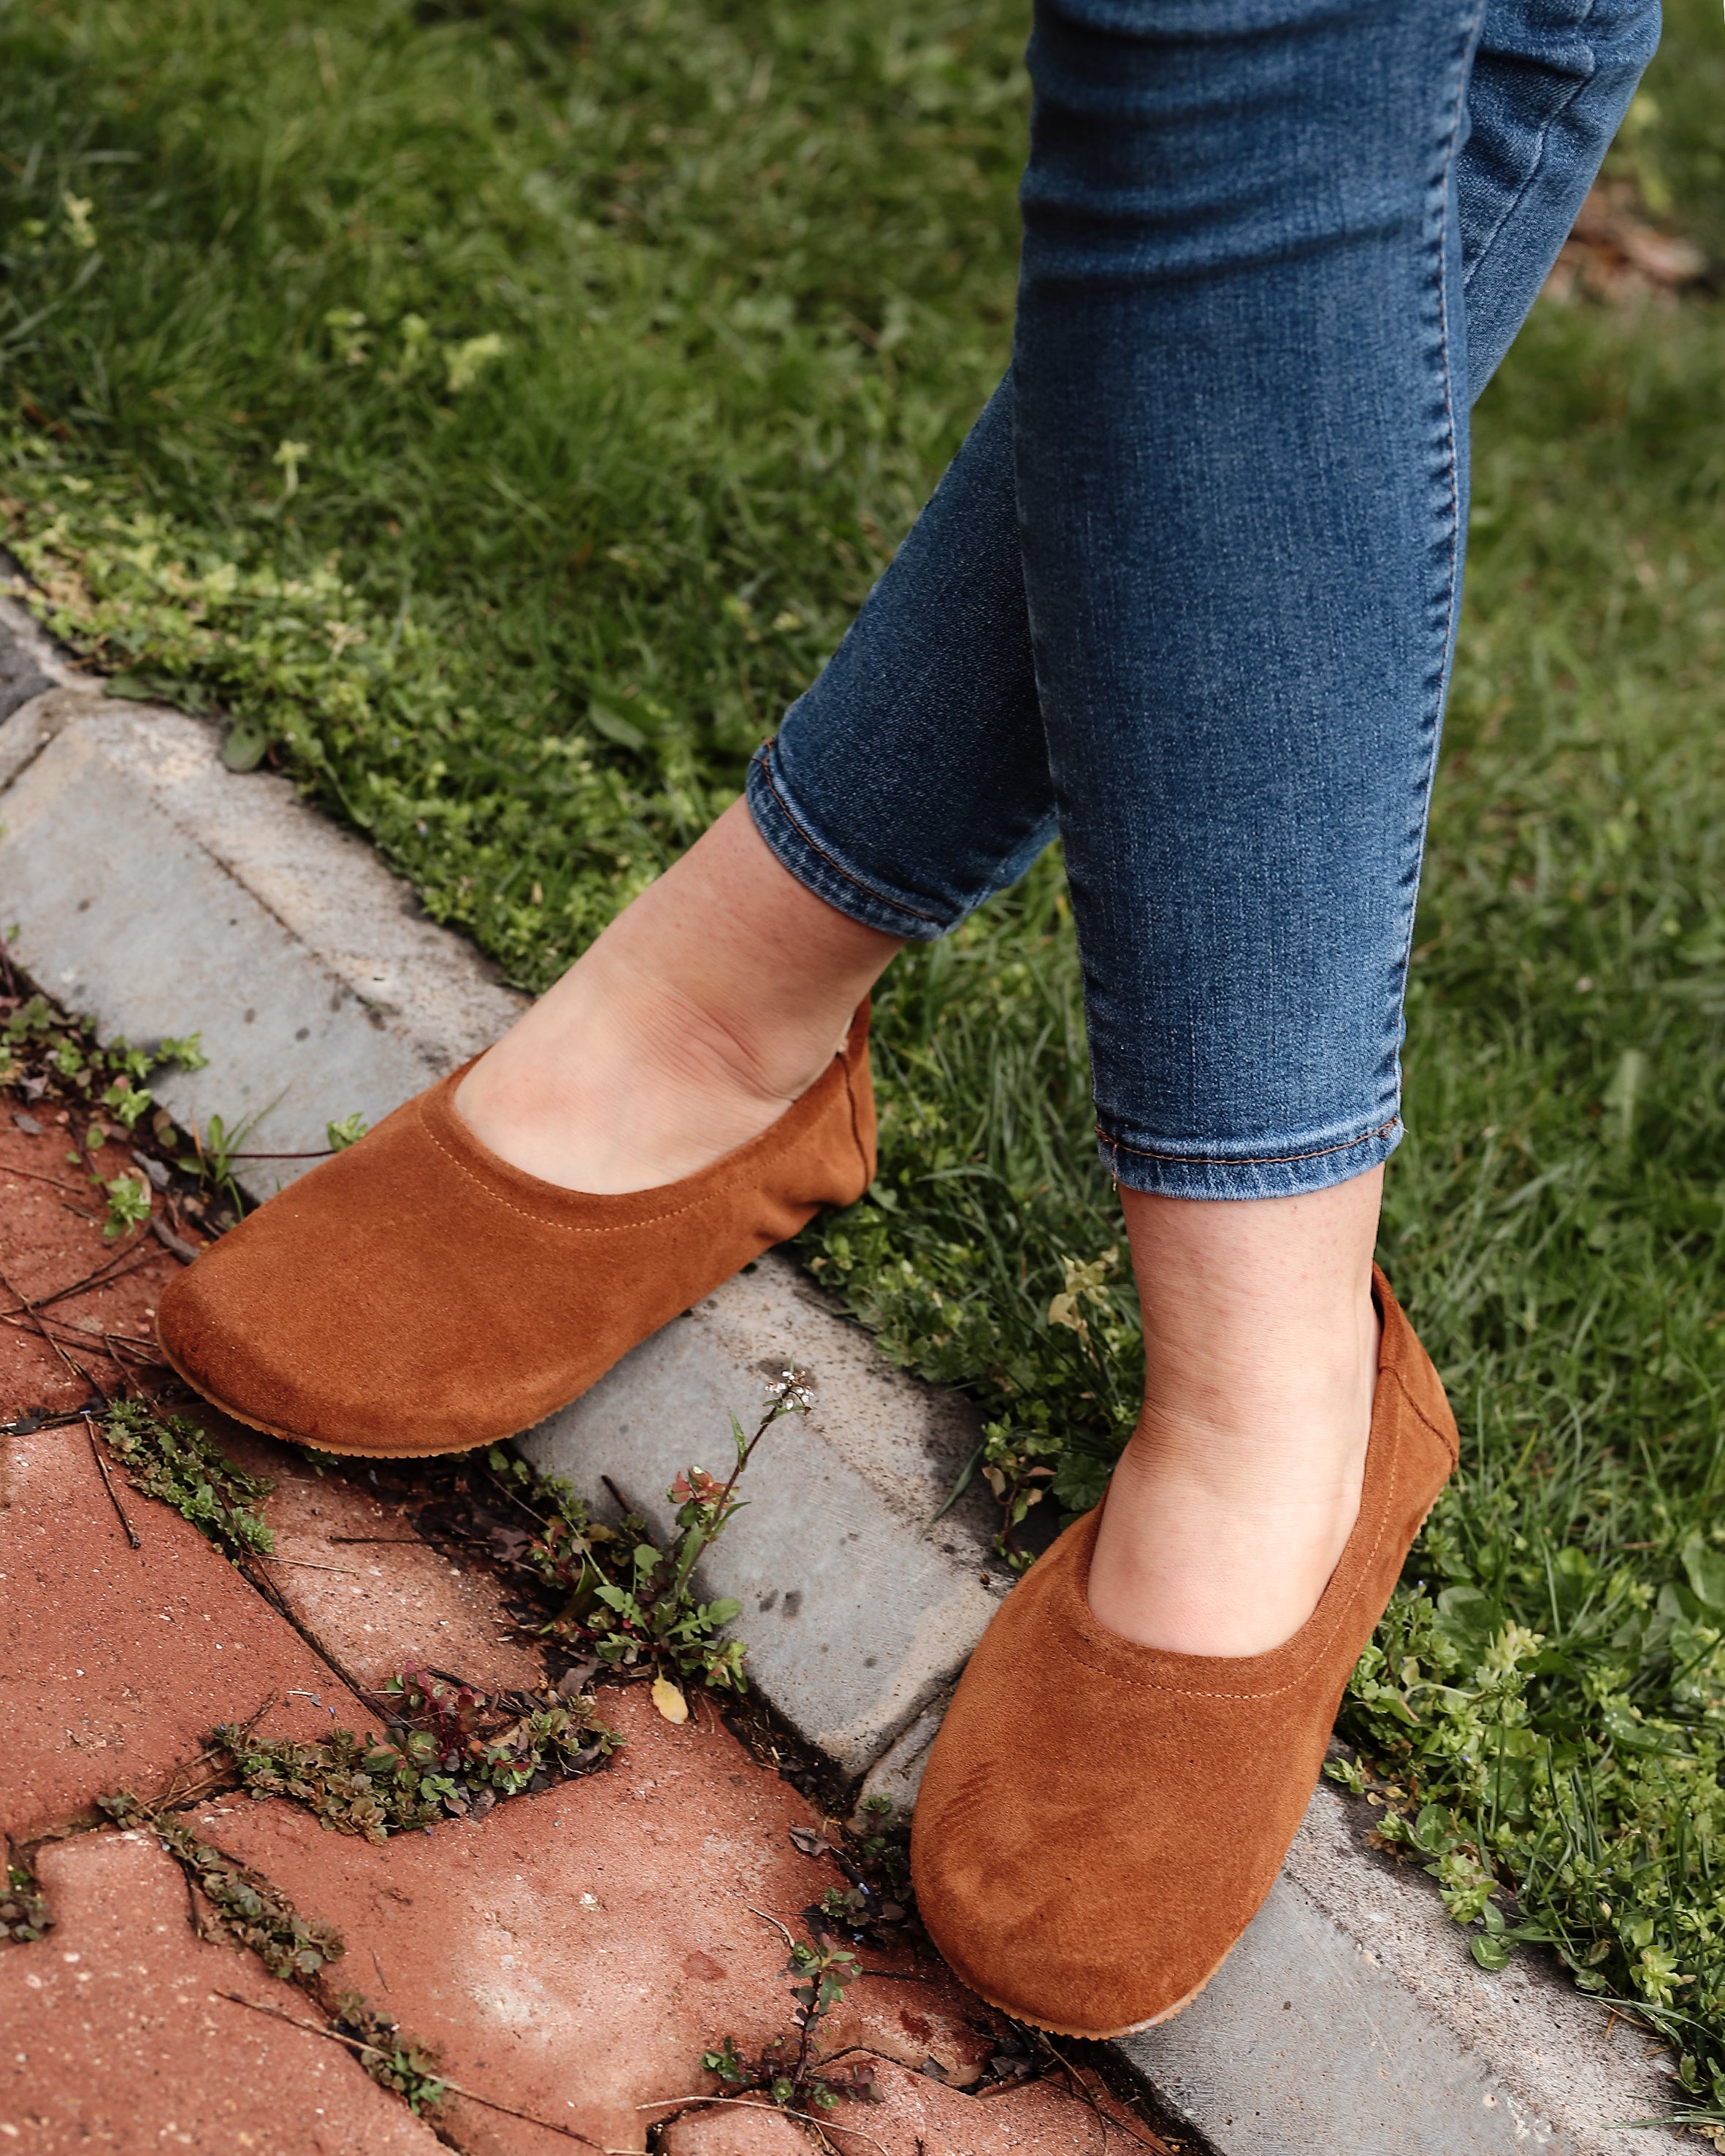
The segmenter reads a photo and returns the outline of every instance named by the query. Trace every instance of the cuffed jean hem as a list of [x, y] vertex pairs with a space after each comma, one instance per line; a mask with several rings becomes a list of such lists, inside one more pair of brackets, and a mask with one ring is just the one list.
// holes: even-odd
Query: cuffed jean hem
[[1193, 1200], [1245, 1200], [1298, 1195], [1340, 1184], [1383, 1163], [1400, 1142], [1404, 1127], [1398, 1116], [1354, 1139], [1277, 1157], [1229, 1158], [1221, 1154], [1173, 1153], [1115, 1140], [1098, 1125], [1099, 1148], [1103, 1166], [1119, 1186], [1142, 1193]]
[[755, 829], [783, 866], [801, 884], [848, 917], [889, 936], [914, 942], [935, 941], [947, 932], [955, 921], [940, 918], [867, 881], [816, 837], [806, 816], [790, 798], [772, 760], [772, 742], [769, 740], [757, 751], [749, 767], [744, 791]]

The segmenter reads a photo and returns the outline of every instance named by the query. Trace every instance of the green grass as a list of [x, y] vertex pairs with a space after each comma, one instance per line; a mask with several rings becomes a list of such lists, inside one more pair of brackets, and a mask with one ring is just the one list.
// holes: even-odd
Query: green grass
[[[467, 927], [526, 986], [539, 985], [734, 792], [748, 750], [817, 667], [995, 378], [1008, 335], [1024, 99], [1019, 14], [996, 5], [684, 4], [326, 5], [313, 27], [275, 1], [23, 7], [0, 10], [0, 472], [14, 542], [49, 589], [51, 618], [113, 669], [234, 715], [236, 756], [269, 752], [372, 834], [440, 916]], [[1470, 588], [1409, 1003], [1408, 1138], [1388, 1174], [1383, 1256], [1452, 1388], [1465, 1459], [1354, 1691], [1348, 1725], [1392, 1787], [1386, 1832], [1425, 1853], [1491, 1963], [1508, 1931], [1554, 1938], [1583, 1981], [1666, 2014], [1703, 2113], [1725, 2110], [1725, 1514], [1719, 1393], [1725, 1382], [1724, 823], [1725, 318], [1705, 295], [1639, 316], [1542, 305], [1480, 409]], [[899, 963], [880, 1009], [883, 1168], [873, 1198], [812, 1231], [804, 1253], [906, 1364], [971, 1389], [991, 1419], [991, 1466], [1008, 1496], [1042, 1467], [1066, 1507], [1092, 1497], [1135, 1405], [1138, 1343], [1115, 1209], [1091, 1148], [1077, 971], [1057, 863], [952, 937]], [[1620, 162], [1651, 205], [1725, 254], [1725, 39], [1704, 0], [1682, 0]], [[1049, 1301], [1094, 1264], [1084, 1332], [1049, 1322]]]

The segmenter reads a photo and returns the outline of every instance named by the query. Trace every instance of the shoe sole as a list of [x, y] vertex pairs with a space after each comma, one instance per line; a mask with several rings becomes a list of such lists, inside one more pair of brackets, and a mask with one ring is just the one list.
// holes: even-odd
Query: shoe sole
[[393, 1447], [384, 1450], [332, 1443], [262, 1420], [228, 1403], [183, 1368], [162, 1336], [157, 1324], [155, 1343], [170, 1367], [193, 1392], [224, 1416], [254, 1430], [286, 1442], [333, 1455], [374, 1459], [415, 1459], [458, 1455], [487, 1445], [507, 1443], [521, 1431], [478, 1438], [466, 1444], [426, 1448]]
[[1182, 1998], [1155, 2015], [1123, 2026], [1107, 2030], [1082, 2029], [1043, 2020], [975, 1985], [966, 1985], [986, 2001], [1015, 2020], [1047, 2033], [1087, 2041], [1110, 2041], [1144, 2032], [1173, 2019], [1201, 1994], [1220, 1971], [1234, 1948], [1231, 1945], [1209, 1972]]

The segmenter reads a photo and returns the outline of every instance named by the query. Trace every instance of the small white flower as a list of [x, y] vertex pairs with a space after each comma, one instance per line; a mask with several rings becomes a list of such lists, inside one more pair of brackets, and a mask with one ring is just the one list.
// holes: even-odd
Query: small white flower
[[812, 1406], [813, 1393], [806, 1373], [788, 1367], [782, 1372], [779, 1379], [769, 1382], [765, 1388], [767, 1397], [789, 1411], [806, 1411]]
[[93, 250], [98, 244], [97, 236], [90, 220], [93, 198], [79, 197], [67, 191], [62, 199], [70, 239], [74, 246], [83, 251]]

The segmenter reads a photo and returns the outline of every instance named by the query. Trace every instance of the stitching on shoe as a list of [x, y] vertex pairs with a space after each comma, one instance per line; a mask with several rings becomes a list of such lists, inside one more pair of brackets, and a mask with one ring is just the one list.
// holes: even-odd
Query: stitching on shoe
[[[1273, 1699], [1296, 1688], [1310, 1676], [1340, 1633], [1347, 1613], [1359, 1599], [1363, 1579], [1384, 1540], [1391, 1505], [1390, 1497], [1401, 1455], [1400, 1435], [1398, 1430], [1388, 1466], [1386, 1495], [1371, 1547], [1361, 1568], [1362, 1583], [1337, 1612], [1328, 1635], [1316, 1643], [1306, 1662], [1283, 1684], [1268, 1690], [1248, 1691], [1209, 1691], [1145, 1678], [1099, 1666], [1074, 1649], [1071, 1642], [1056, 1636], [1053, 1643], [1058, 1650], [1089, 1673], [1110, 1681], [1175, 1697], [1213, 1700], [1242, 1704]], [[1046, 1620], [1053, 1630], [1052, 1615]]]
[[1415, 1399], [1402, 1373], [1398, 1369], [1391, 1372], [1410, 1411], [1438, 1440], [1450, 1462], [1452, 1471], [1459, 1466], [1459, 1435], [1454, 1439], [1426, 1413]]
[[[445, 1143], [430, 1125], [421, 1108], [419, 1122], [425, 1137], [484, 1196], [518, 1216], [561, 1234], [599, 1235], [624, 1234], [670, 1221], [703, 1208], [716, 1199], [729, 1194], [744, 1178], [736, 1169], [724, 1181], [714, 1183], [708, 1191], [682, 1206], [626, 1222], [606, 1224], [584, 1225], [549, 1219], [517, 1204], [492, 1188]], [[785, 1148], [787, 1152], [801, 1143], [807, 1133], [801, 1133]], [[571, 1198], [592, 1194], [564, 1190], [562, 1194]]]

